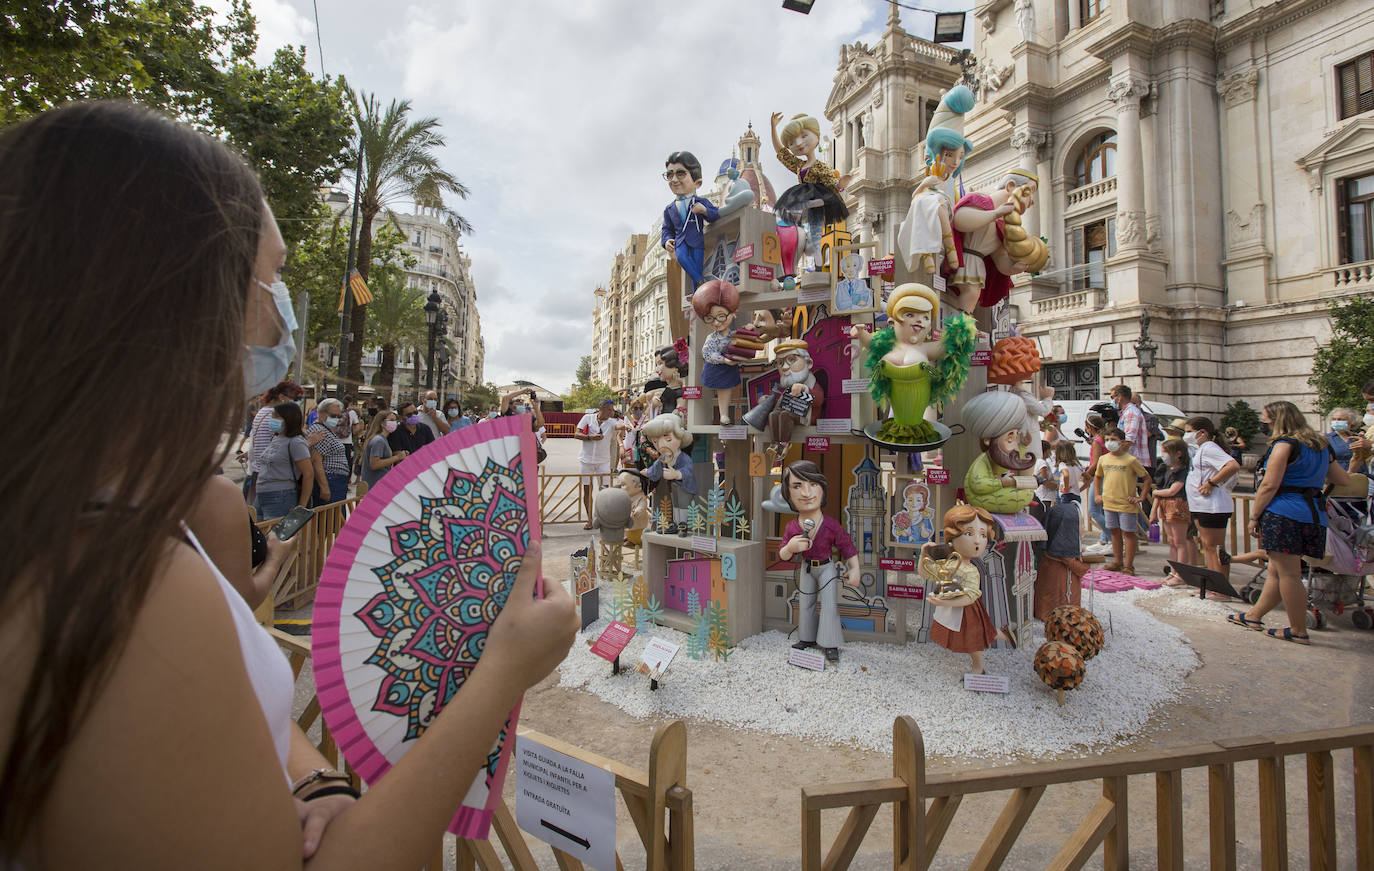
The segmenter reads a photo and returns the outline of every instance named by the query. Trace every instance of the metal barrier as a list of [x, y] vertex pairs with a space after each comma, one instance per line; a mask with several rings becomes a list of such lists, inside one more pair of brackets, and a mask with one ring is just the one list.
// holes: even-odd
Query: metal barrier
[[590, 483], [593, 491], [610, 483], [610, 474], [548, 474], [541, 469], [539, 476], [539, 499], [541, 523], [545, 524], [560, 523], [589, 522], [591, 518], [588, 510], [582, 499], [582, 489], [584, 484]]

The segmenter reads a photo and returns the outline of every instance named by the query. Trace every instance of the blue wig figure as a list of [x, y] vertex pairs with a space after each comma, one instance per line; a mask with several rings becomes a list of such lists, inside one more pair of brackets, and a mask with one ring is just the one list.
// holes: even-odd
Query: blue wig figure
[[935, 274], [951, 274], [959, 267], [959, 258], [954, 241], [951, 217], [954, 204], [959, 201], [959, 177], [965, 157], [973, 151], [973, 144], [963, 136], [964, 115], [974, 107], [975, 97], [970, 89], [960, 84], [945, 94], [933, 116], [926, 140], [926, 174], [914, 192], [908, 213], [899, 230], [897, 242], [908, 269], [929, 284]]
[[664, 208], [660, 243], [671, 254], [692, 280], [694, 288], [703, 282], [704, 239], [705, 224], [720, 217], [717, 208], [707, 199], [696, 194], [702, 183], [701, 164], [691, 152], [677, 151], [667, 157], [663, 176], [668, 182], [675, 199]]

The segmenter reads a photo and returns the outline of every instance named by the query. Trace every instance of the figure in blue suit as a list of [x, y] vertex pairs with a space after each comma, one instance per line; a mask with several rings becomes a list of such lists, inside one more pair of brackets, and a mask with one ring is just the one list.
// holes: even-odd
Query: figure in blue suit
[[668, 182], [675, 199], [664, 208], [661, 236], [661, 244], [677, 261], [692, 280], [694, 287], [703, 283], [704, 237], [705, 223], [718, 219], [719, 211], [707, 199], [696, 195], [703, 182], [700, 162], [690, 152], [680, 151], [672, 153], [666, 160], [664, 177]]

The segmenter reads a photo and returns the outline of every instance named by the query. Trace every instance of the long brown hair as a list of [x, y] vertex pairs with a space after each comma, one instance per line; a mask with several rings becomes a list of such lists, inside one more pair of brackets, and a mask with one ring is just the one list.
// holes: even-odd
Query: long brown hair
[[[1271, 424], [1271, 443], [1282, 437], [1293, 438], [1301, 444], [1319, 451], [1324, 451], [1330, 446], [1325, 436], [1317, 432], [1308, 425], [1305, 417], [1295, 404], [1286, 400], [1278, 400], [1266, 404], [1263, 410], [1269, 416]], [[1296, 460], [1296, 456], [1292, 456], [1290, 462]]]
[[[0, 464], [0, 528], [6, 529], [8, 567], [0, 576], [0, 607], [13, 614], [15, 604], [31, 597], [38, 607], [34, 667], [28, 676], [0, 773], [0, 855], [17, 855], [63, 762], [64, 753], [117, 660], [174, 536], [225, 451], [217, 446], [245, 409], [242, 369], [244, 313], [265, 214], [262, 188], [248, 167], [224, 146], [153, 112], [122, 103], [96, 102], [61, 107], [0, 131], [0, 284], [5, 315], [0, 353], [0, 407], [20, 407], [34, 396], [57, 397], [76, 408], [115, 407], [121, 424], [92, 440], [80, 428], [54, 427], [45, 432], [45, 462]], [[1, 443], [9, 457], [32, 450], [22, 429], [8, 428]]]

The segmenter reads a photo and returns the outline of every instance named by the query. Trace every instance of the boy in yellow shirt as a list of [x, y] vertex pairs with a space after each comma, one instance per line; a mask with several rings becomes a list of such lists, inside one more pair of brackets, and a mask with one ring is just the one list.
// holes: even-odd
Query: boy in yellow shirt
[[1111, 533], [1113, 561], [1104, 568], [1110, 571], [1122, 571], [1130, 576], [1134, 574], [1134, 559], [1138, 550], [1137, 524], [1138, 506], [1144, 501], [1139, 489], [1140, 482], [1149, 480], [1148, 470], [1128, 451], [1129, 444], [1123, 431], [1117, 427], [1104, 431], [1104, 445], [1107, 451], [1099, 460], [1096, 474], [1095, 501], [1104, 508], [1107, 530]]

